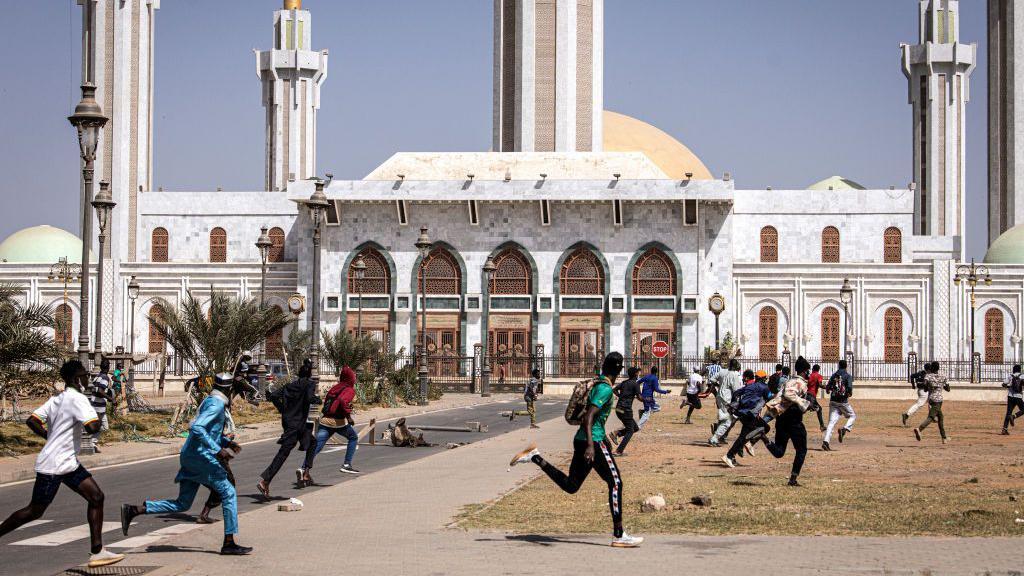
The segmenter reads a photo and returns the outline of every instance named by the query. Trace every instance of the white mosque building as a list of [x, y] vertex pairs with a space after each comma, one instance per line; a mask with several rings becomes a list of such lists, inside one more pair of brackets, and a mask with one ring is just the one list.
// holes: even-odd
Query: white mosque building
[[[329, 203], [322, 229], [321, 269], [313, 270], [313, 222], [306, 203], [317, 187], [317, 112], [330, 103], [327, 50], [314, 50], [312, 13], [293, 0], [274, 14], [273, 47], [255, 55], [266, 115], [265, 191], [156, 191], [151, 186], [154, 19], [160, 0], [96, 0], [97, 98], [110, 120], [102, 135], [95, 179], [109, 181], [117, 204], [105, 261], [103, 309], [85, 311], [103, 317], [102, 347], [162, 353], [166, 346], [146, 319], [191, 294], [202, 299], [212, 290], [249, 297], [259, 294], [261, 263], [255, 243], [265, 226], [272, 241], [266, 300], [285, 309], [292, 293], [308, 298], [318, 278], [320, 295], [296, 320], [305, 328], [316, 305], [326, 329], [361, 327], [394, 352], [414, 349], [425, 310], [426, 340], [436, 377], [486, 350], [497, 370], [540, 365], [551, 379], [587, 373], [595, 355], [612, 349], [646, 361], [656, 340], [670, 344], [669, 369], [689, 367], [720, 334], [733, 333], [747, 362], [771, 363], [798, 355], [829, 363], [851, 354], [865, 378], [906, 379], [908, 359], [940, 359], [964, 379], [970, 366], [972, 332], [982, 377], [990, 380], [1021, 357], [1021, 320], [1024, 313], [1024, 225], [1016, 225], [1016, 168], [1024, 165], [1013, 109], [1024, 96], [1013, 58], [1023, 43], [1013, 1], [991, 2], [991, 59], [993, 131], [991, 208], [996, 232], [986, 259], [992, 284], [978, 283], [973, 316], [968, 285], [953, 282], [964, 255], [966, 114], [978, 48], [960, 41], [957, 0], [919, 0], [919, 41], [902, 47], [902, 68], [908, 79], [909, 125], [914, 131], [913, 183], [903, 188], [871, 190], [838, 176], [799, 190], [742, 190], [730, 174], [714, 174], [687, 147], [656, 127], [603, 108], [603, 0], [495, 0], [493, 152], [395, 154], [361, 180], [320, 183]], [[24, 285], [27, 301], [51, 304], [72, 322], [65, 341], [78, 331], [77, 297], [64, 299], [64, 284], [47, 276], [58, 254], [77, 260], [82, 244], [68, 232], [44, 226], [19, 231], [0, 243], [0, 280]], [[423, 263], [414, 243], [424, 226], [435, 244]], [[139, 299], [131, 303], [125, 290], [131, 276], [142, 286]], [[714, 294], [724, 298], [725, 308], [717, 318], [708, 305]], [[356, 280], [350, 265], [359, 254], [368, 269]], [[851, 302], [841, 303], [840, 290], [848, 278]], [[497, 268], [488, 281], [482, 268], [489, 258]]]

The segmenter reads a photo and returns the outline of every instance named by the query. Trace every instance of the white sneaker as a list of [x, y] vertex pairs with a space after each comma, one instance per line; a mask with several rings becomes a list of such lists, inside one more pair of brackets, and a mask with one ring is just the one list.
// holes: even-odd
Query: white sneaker
[[624, 532], [622, 536], [612, 541], [610, 546], [621, 548], [635, 548], [641, 545], [645, 538], [641, 537], [632, 536]]
[[89, 560], [88, 567], [92, 568], [112, 565], [124, 560], [125, 555], [111, 552], [104, 547], [100, 552], [91, 555]]
[[521, 464], [531, 463], [534, 456], [539, 456], [540, 453], [535, 444], [532, 444], [525, 449], [514, 456], [509, 465], [510, 467]]
[[754, 457], [755, 455], [755, 451], [753, 447], [751, 442], [747, 442], [744, 446], [744, 450], [746, 451], [749, 456]]
[[735, 460], [731, 458], [727, 455], [723, 455], [721, 459], [729, 468], [735, 468], [736, 464]]

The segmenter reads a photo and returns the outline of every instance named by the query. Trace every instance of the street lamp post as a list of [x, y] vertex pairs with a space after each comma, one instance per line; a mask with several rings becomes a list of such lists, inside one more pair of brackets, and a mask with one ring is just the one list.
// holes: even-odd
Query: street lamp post
[[850, 309], [852, 306], [854, 291], [850, 283], [848, 278], [845, 278], [840, 289], [840, 300], [844, 309], [844, 318], [845, 322], [844, 331], [844, 335], [843, 354], [844, 358], [850, 351]]
[[982, 265], [977, 265], [973, 259], [969, 265], [958, 265], [954, 279], [954, 283], [959, 286], [964, 282], [969, 290], [970, 316], [970, 346], [971, 382], [976, 382], [979, 375], [975, 369], [976, 342], [975, 329], [975, 319], [977, 306], [976, 297], [976, 287], [979, 281], [984, 282], [986, 286], [992, 284], [989, 267]]
[[82, 96], [72, 116], [68, 117], [69, 122], [75, 127], [79, 143], [82, 163], [82, 179], [83, 193], [81, 238], [82, 242], [82, 256], [81, 260], [82, 278], [80, 285], [80, 327], [78, 341], [78, 356], [83, 365], [89, 365], [89, 333], [88, 322], [89, 298], [88, 294], [89, 264], [92, 230], [92, 208], [94, 164], [100, 131], [108, 120], [103, 114], [101, 108], [95, 99], [96, 86], [86, 81], [81, 87]]
[[[256, 242], [261, 261], [261, 272], [260, 295], [259, 303], [261, 311], [265, 308], [265, 295], [267, 264], [269, 253], [272, 243], [268, 235], [268, 228], [264, 225], [261, 229], [261, 233]], [[259, 359], [257, 366], [258, 382], [258, 386], [261, 393], [265, 393], [266, 389], [266, 377], [267, 373], [266, 358], [266, 334], [261, 340]]]
[[420, 359], [418, 371], [420, 390], [420, 405], [428, 405], [429, 381], [427, 362], [426, 333], [426, 264], [433, 246], [428, 234], [428, 227], [421, 227], [421, 233], [415, 244], [420, 256], [420, 298], [422, 303], [420, 339]]
[[94, 346], [94, 363], [99, 364], [102, 360], [102, 333], [103, 311], [104, 261], [104, 251], [112, 210], [116, 205], [111, 196], [109, 182], [100, 181], [100, 191], [91, 203], [96, 212], [99, 225], [98, 243], [99, 247], [97, 281], [97, 295]]
[[715, 350], [720, 349], [720, 316], [724, 311], [726, 307], [726, 303], [724, 298], [720, 293], [716, 292], [709, 299], [708, 305], [715, 318]]
[[136, 334], [135, 333], [135, 306], [140, 290], [140, 286], [137, 281], [136, 276], [132, 275], [127, 287], [128, 296], [131, 303], [130, 324], [130, 334], [128, 376], [128, 390], [134, 390], [134, 355]]
[[362, 295], [362, 286], [367, 266], [361, 255], [359, 255], [352, 264], [352, 268], [356, 282], [355, 281], [358, 302], [357, 311], [357, 337], [362, 338], [362, 310], [363, 306]]
[[482, 376], [482, 397], [490, 397], [490, 380], [492, 369], [489, 356], [489, 322], [491, 279], [493, 274], [498, 268], [492, 258], [489, 255], [482, 269], [485, 286], [484, 299], [484, 314], [488, 321], [488, 326], [485, 326], [482, 336], [483, 343], [482, 352], [483, 357]]
[[311, 288], [312, 323], [312, 342], [311, 349], [312, 371], [311, 377], [314, 381], [319, 382], [319, 353], [320, 331], [320, 311], [321, 243], [322, 221], [329, 203], [324, 191], [325, 185], [323, 180], [317, 179], [315, 183], [315, 191], [307, 202], [313, 225], [312, 237], [313, 243], [313, 284]]

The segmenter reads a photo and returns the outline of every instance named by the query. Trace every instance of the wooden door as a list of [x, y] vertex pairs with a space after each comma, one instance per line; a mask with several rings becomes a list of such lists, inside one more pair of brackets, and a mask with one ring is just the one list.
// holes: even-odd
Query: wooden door
[[562, 331], [560, 340], [561, 358], [560, 373], [564, 376], [590, 376], [595, 374], [594, 367], [602, 362], [600, 356], [603, 345], [603, 336], [600, 330], [592, 329], [572, 329]]
[[529, 336], [529, 331], [521, 330], [496, 329], [489, 332], [488, 341], [488, 352], [492, 365], [493, 377], [500, 383], [504, 383], [506, 378], [521, 378], [528, 377], [530, 369]]
[[885, 312], [884, 321], [884, 357], [886, 362], [891, 363], [898, 363], [903, 361], [903, 314], [897, 307], [891, 307]]
[[761, 311], [759, 315], [759, 356], [762, 361], [777, 361], [779, 358], [778, 341], [778, 312], [770, 306], [765, 306]]
[[431, 376], [457, 376], [459, 371], [459, 334], [458, 330], [447, 328], [428, 328], [425, 334], [428, 357], [428, 365]]
[[823, 361], [835, 362], [840, 359], [841, 333], [840, 313], [835, 307], [828, 307], [823, 310], [821, 316], [821, 357]]
[[985, 363], [998, 364], [1004, 362], [1004, 339], [1005, 335], [1004, 326], [1004, 316], [1001, 310], [993, 308], [986, 312], [984, 319], [984, 333]]
[[[646, 373], [651, 366], [658, 365], [661, 378], [670, 378], [675, 377], [675, 355], [676, 347], [675, 334], [668, 330], [641, 330], [633, 331], [631, 348], [632, 352], [632, 365], [640, 368], [642, 373]], [[652, 349], [654, 342], [662, 341], [668, 343], [670, 347], [670, 354], [662, 359], [655, 358]]]

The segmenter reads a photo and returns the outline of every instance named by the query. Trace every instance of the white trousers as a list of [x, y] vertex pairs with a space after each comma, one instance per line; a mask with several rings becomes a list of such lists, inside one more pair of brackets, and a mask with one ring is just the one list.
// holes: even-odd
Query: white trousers
[[917, 390], [918, 398], [915, 404], [910, 407], [906, 412], [907, 417], [911, 416], [927, 404], [928, 398], [928, 391], [920, 388]]
[[840, 403], [830, 402], [830, 418], [824, 438], [824, 442], [829, 442], [836, 426], [841, 416], [847, 418], [844, 428], [848, 431], [850, 431], [856, 419], [856, 415], [850, 403]]

